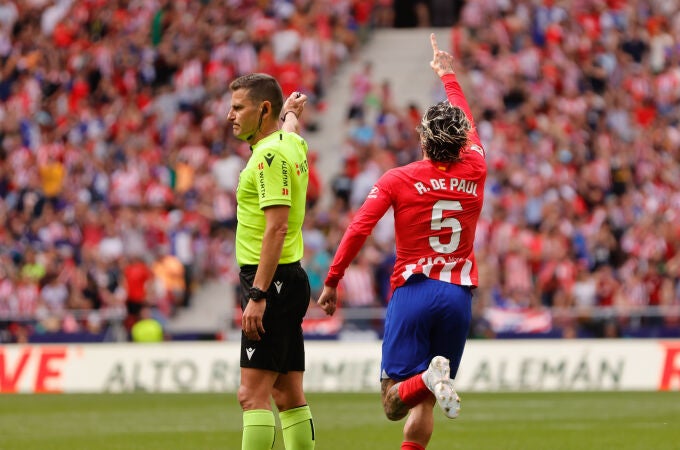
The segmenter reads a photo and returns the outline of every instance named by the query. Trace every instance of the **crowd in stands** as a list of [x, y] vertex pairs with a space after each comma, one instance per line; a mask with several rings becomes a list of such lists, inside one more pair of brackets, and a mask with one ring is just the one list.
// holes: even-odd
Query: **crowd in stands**
[[[119, 317], [128, 331], [150, 307], [161, 324], [192, 302], [192, 294], [205, 280], [220, 278], [236, 283], [233, 249], [236, 181], [249, 153], [248, 145], [234, 140], [226, 119], [231, 78], [257, 70], [278, 77], [286, 95], [298, 89], [311, 98], [302, 120], [308, 133], [320, 133], [314, 118], [324, 110], [324, 94], [338, 68], [361, 48], [375, 26], [391, 26], [390, 0], [271, 1], [71, 0], [0, 0], [0, 220], [0, 341], [24, 341], [41, 332], [86, 330], [99, 334], [106, 319]], [[618, 336], [636, 320], [661, 327], [680, 327], [680, 7], [677, 0], [517, 0], [478, 0], [466, 2], [448, 36], [488, 155], [489, 175], [477, 240], [481, 286], [475, 292], [475, 337], [497, 336], [516, 316], [489, 313], [522, 313], [520, 323], [558, 329], [562, 335]], [[319, 292], [332, 254], [349, 220], [376, 179], [387, 169], [421, 158], [415, 128], [426, 105], [397, 105], [388, 80], [375, 80], [369, 63], [352, 81], [355, 93], [348, 100], [342, 170], [326, 185], [312, 165], [304, 260], [314, 292]], [[389, 295], [389, 275], [394, 255], [389, 217], [377, 229], [345, 277], [342, 301], [345, 309], [383, 307]], [[336, 333], [343, 325], [379, 329], [379, 320], [342, 324], [342, 318], [317, 320], [312, 307], [310, 323], [321, 333]], [[337, 149], [312, 149], [311, 162]], [[419, 26], [428, 25], [421, 1]], [[330, 207], [319, 201], [323, 194], [333, 197]]]
[[229, 106], [229, 82], [239, 75], [257, 71], [270, 73], [279, 79], [286, 95], [297, 89], [310, 97], [307, 113], [312, 118], [332, 74], [358, 47], [368, 31], [371, 1], [302, 1], [78, 0], [0, 0], [0, 221], [0, 341], [24, 341], [33, 335], [55, 331], [100, 333], [104, 322], [121, 319], [129, 332], [149, 305], [162, 323], [192, 303], [192, 293], [205, 280], [217, 277], [234, 279], [233, 236], [235, 221], [235, 189], [239, 173], [249, 153], [248, 145], [234, 140], [226, 117]]
[[[476, 291], [473, 337], [534, 334], [571, 337], [680, 336], [680, 64], [680, 2], [645, 0], [516, 1], [482, 0], [465, 3], [456, 26], [450, 28], [448, 48], [455, 54], [463, 88], [468, 92], [477, 127], [486, 148], [489, 169], [484, 210], [478, 227], [476, 248], [481, 285]], [[369, 62], [351, 80], [355, 88], [348, 105], [348, 130], [344, 172], [333, 183], [336, 202], [332, 213], [322, 212], [315, 231], [327, 225], [327, 249], [334, 249], [350, 214], [360, 205], [371, 186], [386, 169], [421, 158], [413, 130], [425, 105], [394, 105], [388, 80], [374, 80]], [[393, 258], [391, 224], [375, 230], [372, 242], [349, 270], [345, 282], [345, 305], [365, 306], [369, 301], [357, 292], [376, 292], [371, 305], [385, 305], [389, 267]], [[433, 102], [445, 97], [439, 92]]]

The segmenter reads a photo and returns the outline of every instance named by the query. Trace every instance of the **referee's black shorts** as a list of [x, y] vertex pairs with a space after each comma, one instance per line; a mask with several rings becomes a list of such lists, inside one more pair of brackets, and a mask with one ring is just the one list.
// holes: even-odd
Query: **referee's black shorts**
[[[308, 277], [300, 262], [288, 264], [280, 264], [277, 268], [271, 284], [267, 292], [266, 307], [263, 319], [264, 333], [259, 341], [249, 340], [242, 331], [240, 366], [244, 368], [254, 368], [286, 373], [290, 371], [305, 371], [305, 360], [303, 336], [301, 323], [310, 303], [310, 287]], [[257, 269], [255, 265], [241, 266], [240, 276], [241, 296], [241, 305], [243, 310], [248, 302], [247, 293], [252, 284]]]

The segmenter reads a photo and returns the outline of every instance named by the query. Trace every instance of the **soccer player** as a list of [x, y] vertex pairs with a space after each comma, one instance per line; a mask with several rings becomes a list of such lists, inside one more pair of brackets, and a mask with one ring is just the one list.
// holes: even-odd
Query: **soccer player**
[[237, 195], [236, 259], [240, 267], [241, 301], [243, 311], [240, 366], [241, 376], [238, 399], [243, 411], [242, 450], [270, 450], [273, 446], [275, 435], [275, 419], [271, 404], [272, 398], [278, 410], [285, 447], [290, 449], [309, 450], [315, 447], [314, 423], [303, 391], [304, 345], [301, 324], [309, 304], [310, 292], [308, 277], [300, 263], [303, 253], [302, 226], [305, 212], [308, 178], [307, 143], [298, 135], [299, 125], [298, 119], [303, 110], [307, 96], [294, 92], [284, 103], [281, 87], [273, 77], [265, 74], [249, 74], [236, 79], [230, 85], [232, 96], [228, 117], [236, 137], [249, 143], [252, 153], [245, 167], [240, 174]]
[[469, 106], [455, 75], [452, 55], [439, 49], [433, 33], [430, 39], [434, 55], [430, 65], [443, 82], [448, 100], [429, 107], [418, 126], [423, 156], [422, 160], [386, 172], [373, 187], [343, 236], [317, 303], [330, 315], [335, 313], [338, 283], [379, 219], [392, 207], [395, 220], [396, 260], [391, 280], [393, 291], [387, 310], [382, 348], [381, 385], [383, 407], [388, 420], [399, 420], [408, 415], [403, 431], [402, 450], [425, 449], [430, 439], [434, 427], [433, 409], [436, 401], [449, 419], [457, 417], [461, 405], [451, 377], [456, 375], [463, 352], [470, 324], [472, 291], [478, 281], [473, 245], [477, 221], [482, 209], [486, 172], [485, 153], [475, 129]]

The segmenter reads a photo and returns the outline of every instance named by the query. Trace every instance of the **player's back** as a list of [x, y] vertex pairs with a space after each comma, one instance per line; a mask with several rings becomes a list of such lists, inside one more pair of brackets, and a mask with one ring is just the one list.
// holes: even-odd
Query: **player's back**
[[381, 181], [381, 188], [389, 191], [394, 209], [397, 256], [392, 282], [394, 287], [401, 285], [412, 273], [422, 273], [432, 278], [463, 285], [477, 285], [477, 269], [473, 252], [474, 239], [477, 222], [482, 209], [486, 168], [482, 150], [473, 145], [461, 154], [462, 159], [454, 163], [437, 163], [427, 160], [418, 161], [389, 171]]

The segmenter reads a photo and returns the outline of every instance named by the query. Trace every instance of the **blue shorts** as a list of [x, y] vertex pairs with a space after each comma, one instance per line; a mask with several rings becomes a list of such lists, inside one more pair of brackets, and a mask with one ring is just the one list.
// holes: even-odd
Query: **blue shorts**
[[397, 381], [401, 381], [426, 370], [432, 358], [439, 355], [449, 358], [451, 367], [451, 378], [455, 378], [462, 356], [471, 321], [471, 305], [472, 297], [471, 288], [427, 278], [423, 275], [414, 275], [403, 285], [396, 289], [388, 305], [385, 320], [385, 331], [382, 346], [381, 379], [390, 378]]

